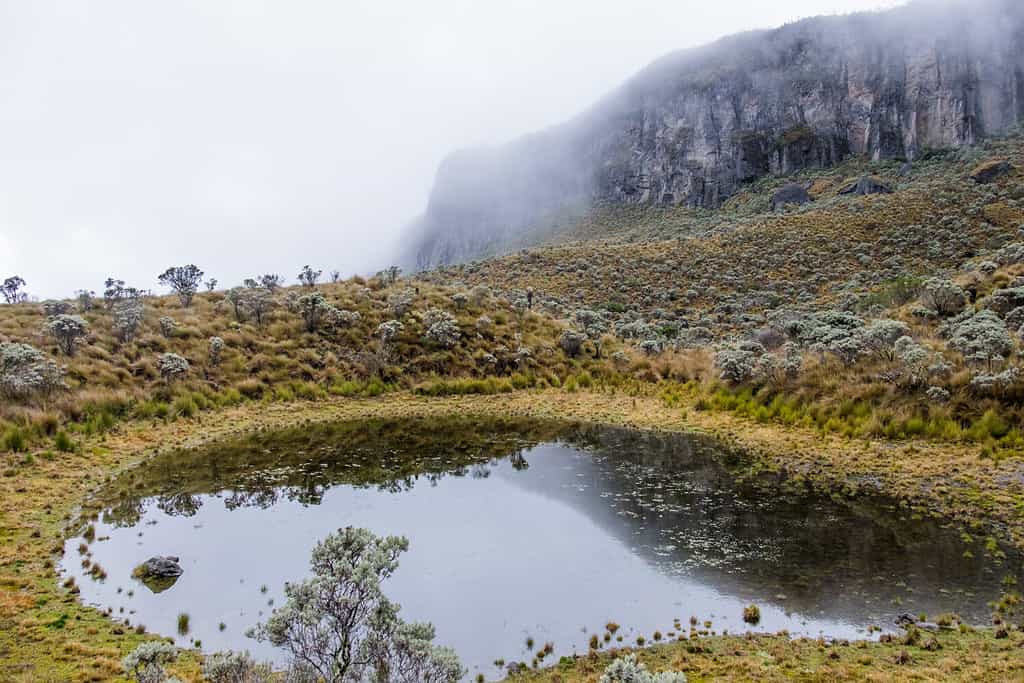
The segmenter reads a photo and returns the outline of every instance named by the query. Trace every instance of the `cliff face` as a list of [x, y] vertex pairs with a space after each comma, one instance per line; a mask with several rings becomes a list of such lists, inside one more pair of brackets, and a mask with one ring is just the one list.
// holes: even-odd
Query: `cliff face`
[[926, 149], [964, 146], [1008, 129], [1024, 118], [1024, 4], [1018, 0], [928, 0], [887, 12], [811, 19], [770, 31], [741, 34], [702, 48], [672, 54], [651, 65], [596, 106], [570, 122], [503, 147], [455, 154], [441, 165], [427, 210], [412, 229], [409, 259], [419, 268], [461, 261], [520, 246], [540, 236], [554, 214], [595, 201], [717, 207], [743, 184], [769, 174], [783, 175], [810, 167], [828, 167], [851, 155], [866, 155], [874, 159], [913, 158]]

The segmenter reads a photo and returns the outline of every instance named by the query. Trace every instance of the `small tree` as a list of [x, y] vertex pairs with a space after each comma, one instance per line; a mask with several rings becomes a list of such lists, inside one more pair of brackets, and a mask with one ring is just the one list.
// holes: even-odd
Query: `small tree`
[[322, 270], [313, 270], [309, 265], [305, 265], [297, 276], [297, 278], [302, 285], [310, 288], [314, 287], [322, 274]]
[[382, 279], [386, 285], [391, 285], [395, 284], [402, 271], [403, 270], [396, 265], [392, 265], [385, 269], [381, 274]]
[[89, 325], [84, 319], [76, 315], [61, 314], [54, 317], [45, 324], [45, 329], [48, 334], [53, 337], [61, 351], [68, 356], [73, 356], [78, 341], [87, 336]]
[[284, 279], [282, 276], [275, 274], [265, 274], [254, 278], [246, 278], [243, 282], [244, 286], [252, 289], [259, 288], [263, 288], [267, 290], [272, 294], [283, 285]]
[[105, 282], [104, 299], [108, 309], [112, 309], [117, 302], [130, 299], [136, 299], [140, 298], [142, 293], [137, 288], [131, 287], [127, 287], [125, 281], [109, 277]]
[[340, 281], [341, 277], [341, 271], [336, 269], [332, 269], [329, 274], [331, 282], [336, 284]]
[[585, 335], [592, 340], [595, 348], [595, 357], [601, 358], [601, 337], [608, 328], [608, 323], [599, 313], [588, 309], [581, 309], [576, 311], [575, 316], [575, 320], [579, 330]]
[[168, 385], [182, 377], [188, 372], [189, 366], [189, 362], [181, 356], [173, 353], [162, 353], [158, 359], [157, 366], [161, 376]]
[[244, 321], [245, 298], [247, 290], [240, 287], [235, 287], [228, 290], [225, 295], [225, 299], [231, 304], [236, 321], [240, 323]]
[[163, 285], [172, 289], [178, 296], [182, 306], [186, 308], [190, 307], [192, 299], [197, 291], [204, 272], [192, 264], [184, 266], [178, 266], [169, 268], [158, 277], [158, 281]]
[[330, 535], [315, 547], [311, 559], [312, 578], [285, 586], [286, 601], [267, 621], [249, 632], [250, 636], [286, 649], [293, 662], [327, 683], [363, 681], [386, 681], [390, 683], [455, 683], [465, 674], [453, 650], [433, 645], [433, 627], [428, 624], [409, 624], [398, 618], [399, 607], [387, 599], [380, 585], [397, 569], [399, 555], [408, 548], [408, 541], [400, 537], [377, 537], [367, 530], [348, 527]]
[[95, 292], [88, 290], [78, 290], [76, 293], [76, 297], [79, 313], [85, 313], [95, 309], [94, 297], [95, 299]]
[[211, 278], [204, 283], [208, 292], [212, 292], [215, 291], [218, 283], [218, 280], [215, 278]]
[[310, 332], [315, 332], [319, 327], [330, 306], [321, 292], [314, 292], [300, 297], [296, 300], [296, 307], [304, 322], [306, 330]]
[[270, 289], [260, 288], [258, 289], [251, 289], [245, 292], [243, 298], [243, 307], [255, 320], [259, 329], [263, 328], [266, 317], [276, 304]]
[[144, 318], [144, 308], [142, 300], [138, 298], [126, 298], [118, 301], [113, 305], [113, 329], [116, 337], [123, 343], [133, 341]]
[[8, 304], [20, 303], [26, 300], [28, 296], [21, 290], [26, 284], [24, 279], [19, 276], [12, 276], [5, 279], [0, 287], [0, 292]]

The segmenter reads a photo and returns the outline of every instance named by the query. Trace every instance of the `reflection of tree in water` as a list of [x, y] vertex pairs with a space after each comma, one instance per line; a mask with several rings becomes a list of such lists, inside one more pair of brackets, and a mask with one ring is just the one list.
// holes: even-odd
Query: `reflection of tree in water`
[[[786, 608], [845, 615], [898, 611], [896, 597], [916, 604], [972, 606], [975, 619], [987, 615], [985, 599], [998, 596], [1004, 574], [1021, 574], [1021, 557], [1013, 555], [997, 563], [978, 546], [968, 554], [959, 532], [940, 520], [918, 518], [888, 500], [864, 497], [852, 502], [816, 494], [805, 484], [784, 485], [779, 476], [757, 478], [744, 463], [743, 455], [705, 437], [582, 427], [567, 439], [573, 448], [587, 450], [587, 456], [535, 459], [531, 477], [509, 476], [509, 481], [572, 506], [666, 575], [694, 578], [762, 602], [784, 593]], [[975, 597], [951, 597], [958, 591], [988, 591]]]
[[374, 488], [391, 493], [405, 492], [422, 481], [434, 486], [444, 477], [488, 478], [492, 462], [508, 457], [517, 470], [529, 467], [524, 455], [526, 448], [555, 439], [573, 428], [569, 425], [523, 420], [477, 420], [470, 418], [412, 419], [389, 421], [366, 421], [312, 426], [257, 434], [195, 450], [160, 455], [118, 478], [101, 496], [107, 522], [126, 527], [138, 523], [150, 503], [169, 515], [192, 516], [200, 509], [202, 496], [220, 495], [229, 510], [244, 507], [268, 508], [283, 500], [318, 506], [329, 489], [339, 484]]
[[[780, 486], [780, 476], [752, 477], [742, 454], [708, 438], [523, 420], [485, 421], [461, 418], [355, 422], [262, 433], [197, 450], [161, 455], [117, 479], [103, 494], [106, 522], [127, 526], [138, 522], [150, 504], [169, 515], [192, 516], [209, 496], [220, 496], [226, 508], [268, 508], [283, 500], [318, 506], [329, 489], [341, 484], [400, 494], [418, 484], [436, 485], [443, 477], [491, 478], [495, 473], [524, 488], [570, 505], [665, 574], [695, 578], [761, 602], [785, 592], [787, 608], [851, 614], [864, 611], [864, 595], [875, 599], [874, 610], [895, 609], [887, 602], [907, 589], [894, 587], [892, 577], [907, 578], [919, 595], [959, 589], [998, 589], [998, 579], [1020, 564], [1012, 557], [994, 574], [980, 547], [966, 557], [958, 534], [933, 521], [913, 520], [886, 501], [835, 502], [800, 486]], [[576, 457], [544, 457], [529, 450], [541, 443], [566, 444]]]

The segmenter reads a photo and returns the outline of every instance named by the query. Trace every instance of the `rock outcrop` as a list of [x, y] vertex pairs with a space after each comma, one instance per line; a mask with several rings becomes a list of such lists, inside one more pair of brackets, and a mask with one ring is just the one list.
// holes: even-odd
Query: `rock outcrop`
[[1006, 130], [1024, 118], [1024, 4], [1016, 0], [927, 0], [885, 12], [808, 19], [773, 30], [736, 35], [705, 47], [672, 54], [656, 62], [575, 120], [505, 146], [457, 153], [441, 164], [426, 212], [412, 227], [407, 264], [423, 268], [466, 260], [538, 241], [568, 211], [583, 210], [593, 202], [718, 207], [744, 184], [770, 174], [785, 175], [802, 169], [828, 167], [854, 154], [876, 159], [913, 158], [926, 149], [960, 147]]

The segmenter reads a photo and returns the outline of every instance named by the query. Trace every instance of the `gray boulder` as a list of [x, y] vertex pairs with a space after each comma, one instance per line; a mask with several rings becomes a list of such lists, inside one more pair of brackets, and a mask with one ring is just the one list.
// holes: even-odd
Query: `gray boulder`
[[138, 566], [132, 571], [132, 576], [140, 581], [154, 593], [160, 593], [172, 587], [183, 573], [183, 569], [179, 563], [179, 558], [174, 556], [153, 556]]
[[773, 194], [771, 202], [773, 211], [781, 209], [790, 204], [802, 205], [812, 201], [805, 187], [796, 183], [789, 183], [782, 187]]
[[868, 175], [863, 175], [856, 181], [850, 184], [841, 190], [839, 194], [861, 196], [875, 194], [888, 194], [894, 192], [891, 188], [878, 178]]
[[971, 179], [980, 184], [985, 184], [993, 182], [1013, 171], [1014, 167], [1009, 161], [1003, 160], [994, 160], [980, 165], [973, 170], [970, 175]]
[[141, 565], [136, 571], [138, 575], [158, 578], [177, 577], [183, 574], [183, 570], [179, 563], [179, 558], [174, 556], [156, 556], [149, 559]]

